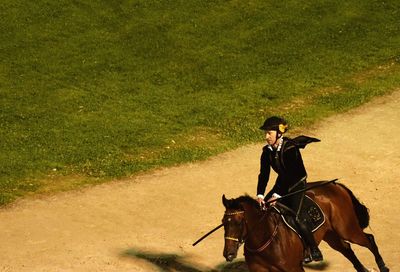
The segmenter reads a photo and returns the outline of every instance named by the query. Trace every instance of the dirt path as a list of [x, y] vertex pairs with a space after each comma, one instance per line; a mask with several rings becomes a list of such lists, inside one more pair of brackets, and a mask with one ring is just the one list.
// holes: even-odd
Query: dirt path
[[[244, 193], [254, 194], [259, 165], [259, 157], [262, 145], [251, 145], [213, 158], [204, 162], [161, 170], [138, 177], [75, 192], [66, 193], [40, 199], [23, 200], [10, 208], [0, 210], [0, 271], [160, 271], [181, 271], [188, 272], [210, 270], [225, 262], [222, 256], [223, 240], [221, 229], [194, 248], [190, 245], [200, 236], [220, 223], [223, 212], [221, 197], [223, 193], [230, 197], [236, 197]], [[392, 271], [400, 271], [399, 257], [400, 229], [400, 209], [397, 200], [400, 190], [400, 139], [400, 90], [390, 96], [378, 99], [349, 113], [325, 120], [319, 127], [308, 134], [320, 138], [323, 142], [310, 145], [303, 153], [310, 180], [341, 178], [370, 209], [371, 225], [368, 231], [374, 233], [382, 255]], [[332, 251], [324, 242], [321, 246], [326, 260], [325, 271], [353, 271], [351, 266], [340, 254]], [[372, 255], [364, 249], [354, 246], [361, 260], [369, 267], [375, 267]], [[225, 268], [224, 271], [237, 271], [242, 269]]]

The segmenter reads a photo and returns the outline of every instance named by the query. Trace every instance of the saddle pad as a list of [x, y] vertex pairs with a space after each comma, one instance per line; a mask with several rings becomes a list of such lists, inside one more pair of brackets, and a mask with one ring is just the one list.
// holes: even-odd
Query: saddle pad
[[[313, 232], [317, 230], [324, 224], [325, 220], [325, 216], [322, 210], [316, 202], [314, 202], [309, 196], [305, 195], [303, 202], [302, 208], [300, 212], [300, 219], [305, 222], [308, 228]], [[300, 236], [297, 230], [295, 223], [294, 215], [292, 213], [288, 212], [288, 208], [279, 202], [278, 205], [273, 206], [280, 214], [285, 224]]]

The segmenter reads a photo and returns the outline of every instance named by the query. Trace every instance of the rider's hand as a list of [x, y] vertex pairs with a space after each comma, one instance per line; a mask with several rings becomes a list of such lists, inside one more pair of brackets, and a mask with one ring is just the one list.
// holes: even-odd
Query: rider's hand
[[258, 195], [260, 196], [257, 196], [257, 200], [261, 208], [264, 208], [265, 207], [265, 203], [264, 198], [262, 195]]
[[268, 199], [269, 204], [273, 206], [274, 205], [275, 205], [277, 201], [273, 201], [280, 198], [281, 196], [275, 193]]

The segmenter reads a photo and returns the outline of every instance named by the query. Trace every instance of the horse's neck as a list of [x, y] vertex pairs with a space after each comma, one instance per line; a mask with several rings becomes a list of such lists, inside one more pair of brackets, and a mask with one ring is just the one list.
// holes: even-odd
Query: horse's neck
[[248, 205], [245, 208], [245, 213], [248, 233], [247, 233], [249, 241], [257, 241], [261, 238], [269, 237], [273, 233], [277, 223], [276, 215], [270, 210], [266, 211], [262, 211], [254, 207]]
[[246, 221], [251, 223], [251, 224], [256, 221], [262, 216], [262, 212], [258, 209], [251, 205], [246, 203], [246, 204], [241, 205], [244, 207], [245, 213]]

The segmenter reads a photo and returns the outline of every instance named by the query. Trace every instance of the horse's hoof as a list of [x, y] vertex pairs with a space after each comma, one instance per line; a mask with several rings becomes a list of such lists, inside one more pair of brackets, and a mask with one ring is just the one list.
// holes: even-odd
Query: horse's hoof
[[389, 272], [389, 269], [385, 266], [381, 268], [380, 267], [380, 272]]

